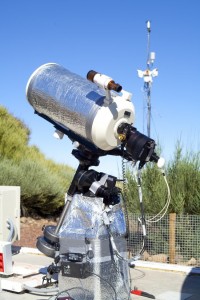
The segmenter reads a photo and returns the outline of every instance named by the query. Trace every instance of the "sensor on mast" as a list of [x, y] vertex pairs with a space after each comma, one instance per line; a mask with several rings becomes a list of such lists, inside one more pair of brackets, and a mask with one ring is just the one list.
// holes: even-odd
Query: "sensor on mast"
[[150, 130], [151, 112], [151, 90], [153, 79], [151, 78], [158, 76], [158, 68], [152, 69], [155, 59], [155, 52], [150, 52], [150, 39], [151, 25], [150, 21], [148, 21], [146, 22], [148, 38], [147, 47], [147, 66], [146, 70], [142, 71], [143, 70], [137, 70], [138, 76], [138, 77], [143, 78], [144, 82], [144, 87], [145, 97], [147, 104], [148, 115], [147, 116], [147, 134], [149, 138], [150, 136]]

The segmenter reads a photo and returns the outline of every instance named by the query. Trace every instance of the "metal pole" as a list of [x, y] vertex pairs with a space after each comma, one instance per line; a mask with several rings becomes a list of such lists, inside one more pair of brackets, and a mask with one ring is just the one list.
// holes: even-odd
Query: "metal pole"
[[176, 213], [170, 213], [169, 216], [169, 261], [172, 265], [173, 264], [175, 263], [176, 247]]
[[147, 83], [148, 87], [147, 92], [147, 107], [148, 111], [147, 120], [147, 134], [149, 138], [150, 136], [151, 126], [150, 121], [151, 123], [151, 94], [150, 85], [151, 84]]
[[[147, 82], [147, 90], [146, 88], [147, 96], [147, 113], [148, 111], [147, 118], [147, 134], [149, 138], [150, 136], [150, 131], [151, 113], [151, 97], [150, 84], [151, 83]], [[147, 43], [147, 71], [150, 71], [150, 38], [151, 26], [150, 21], [147, 21], [147, 34], [148, 38]]]

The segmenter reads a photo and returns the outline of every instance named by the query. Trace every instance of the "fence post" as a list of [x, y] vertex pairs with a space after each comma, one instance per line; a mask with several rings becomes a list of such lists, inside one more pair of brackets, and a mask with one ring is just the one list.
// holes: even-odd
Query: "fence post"
[[169, 263], [174, 264], [175, 264], [175, 257], [176, 251], [175, 247], [176, 243], [176, 213], [170, 213], [169, 216]]

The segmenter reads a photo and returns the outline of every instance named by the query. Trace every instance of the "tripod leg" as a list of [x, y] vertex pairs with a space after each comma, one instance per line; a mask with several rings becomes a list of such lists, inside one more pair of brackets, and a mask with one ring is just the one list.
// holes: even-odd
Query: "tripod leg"
[[67, 199], [63, 210], [57, 225], [55, 229], [55, 234], [59, 234], [58, 233], [61, 227], [65, 217], [70, 206], [72, 200], [72, 196], [68, 195], [67, 194]]

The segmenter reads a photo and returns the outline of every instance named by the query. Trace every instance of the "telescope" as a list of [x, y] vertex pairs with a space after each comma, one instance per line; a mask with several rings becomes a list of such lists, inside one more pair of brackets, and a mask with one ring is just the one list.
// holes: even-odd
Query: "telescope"
[[153, 161], [158, 162], [158, 158], [154, 151], [156, 145], [155, 141], [137, 131], [133, 126], [135, 115], [134, 107], [131, 101], [131, 93], [124, 91], [120, 85], [115, 83], [113, 79], [107, 76], [93, 71], [89, 71], [86, 79], [78, 75], [73, 73], [59, 65], [54, 63], [49, 63], [40, 67], [33, 73], [28, 82], [26, 92], [29, 103], [33, 106], [35, 113], [42, 117], [54, 125], [57, 133], [61, 133], [67, 135], [73, 142], [75, 141], [86, 148], [90, 151], [100, 156], [107, 155], [119, 155], [123, 156], [128, 160], [140, 161], [142, 167], [148, 161]]
[[78, 147], [71, 152], [80, 162], [67, 193], [66, 202], [57, 226], [46, 226], [41, 237], [37, 241], [37, 248], [47, 256], [54, 258], [55, 264], [48, 268], [49, 274], [59, 273], [59, 290], [66, 293], [67, 299], [84, 300], [99, 300], [114, 299], [127, 300], [130, 296], [129, 276], [127, 260], [127, 247], [126, 243], [127, 231], [126, 217], [123, 211], [120, 190], [116, 185], [117, 178], [104, 173], [100, 173], [90, 168], [92, 166], [98, 166], [100, 156], [111, 155], [120, 156], [129, 161], [139, 162], [140, 169], [149, 161], [155, 162], [161, 167], [162, 161], [155, 152], [156, 144], [154, 140], [141, 133], [133, 126], [135, 118], [135, 111], [131, 100], [132, 94], [122, 89], [121, 85], [115, 82], [111, 77], [92, 70], [88, 72], [86, 78], [80, 76], [55, 63], [49, 63], [39, 67], [31, 76], [27, 84], [26, 91], [27, 99], [34, 109], [35, 113], [52, 124], [56, 131], [56, 136], [62, 138], [65, 134]]

